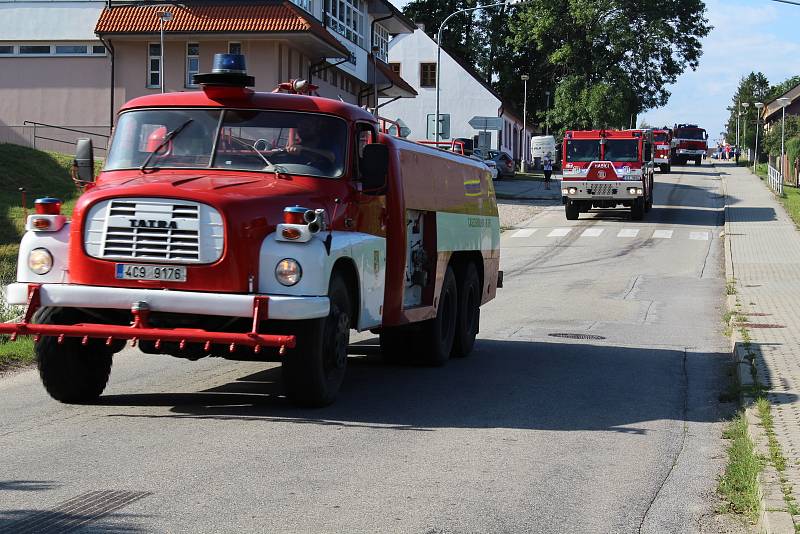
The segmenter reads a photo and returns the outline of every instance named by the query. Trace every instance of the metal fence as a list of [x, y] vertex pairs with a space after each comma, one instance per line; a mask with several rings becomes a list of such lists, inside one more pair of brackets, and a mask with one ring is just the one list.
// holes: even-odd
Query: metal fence
[[105, 153], [108, 143], [110, 128], [105, 126], [55, 126], [36, 122], [27, 121], [24, 125], [0, 125], [0, 143], [9, 143], [47, 151], [66, 153], [73, 153], [76, 141], [80, 138], [91, 138], [95, 149], [95, 157], [101, 158], [105, 157]]
[[776, 169], [772, 165], [768, 165], [768, 179], [770, 186], [777, 195], [783, 195], [783, 185], [784, 185], [782, 173]]

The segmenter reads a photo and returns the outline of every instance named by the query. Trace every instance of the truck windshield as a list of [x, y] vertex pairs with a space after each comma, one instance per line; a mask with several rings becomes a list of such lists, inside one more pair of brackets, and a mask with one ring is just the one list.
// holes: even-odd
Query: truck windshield
[[654, 140], [657, 142], [667, 142], [668, 140], [668, 135], [665, 133], [655, 133], [654, 136]]
[[701, 129], [676, 129], [675, 132], [675, 137], [680, 139], [697, 140], [705, 140], [705, 131]]
[[566, 162], [590, 162], [600, 160], [600, 144], [599, 139], [591, 140], [581, 140], [569, 139], [567, 141], [566, 152]]
[[608, 161], [621, 162], [635, 162], [639, 160], [638, 147], [639, 142], [638, 139], [607, 139], [605, 146], [605, 155], [604, 159]]
[[[319, 114], [252, 110], [186, 109], [132, 110], [120, 115], [105, 167], [106, 170], [130, 169], [140, 167], [152, 153], [147, 169], [154, 170], [165, 168], [208, 168], [271, 172], [335, 178], [344, 173], [347, 141], [347, 125], [343, 119]], [[186, 125], [178, 135], [168, 136], [182, 125]]]

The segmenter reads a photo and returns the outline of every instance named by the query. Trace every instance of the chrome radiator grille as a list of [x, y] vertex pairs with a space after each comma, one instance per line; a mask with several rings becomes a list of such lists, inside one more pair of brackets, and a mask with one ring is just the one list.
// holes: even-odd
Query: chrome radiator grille
[[588, 191], [590, 195], [603, 196], [611, 196], [617, 193], [617, 189], [618, 189], [616, 184], [592, 184]]
[[221, 257], [223, 249], [223, 230], [221, 217], [218, 211], [207, 205], [191, 202], [166, 199], [114, 199], [101, 202], [91, 208], [87, 217], [84, 240], [87, 252], [96, 258], [166, 263], [212, 263]]

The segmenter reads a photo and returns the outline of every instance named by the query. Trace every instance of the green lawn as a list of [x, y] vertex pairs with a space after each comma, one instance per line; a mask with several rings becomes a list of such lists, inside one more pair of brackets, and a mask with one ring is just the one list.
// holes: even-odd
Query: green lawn
[[32, 338], [26, 337], [12, 342], [7, 340], [7, 338], [0, 338], [0, 371], [8, 368], [27, 365], [33, 362], [35, 358], [33, 347], [34, 345]]
[[70, 171], [73, 156], [52, 152], [45, 152], [10, 144], [0, 144], [0, 281], [7, 281], [13, 279], [16, 271], [18, 244], [24, 230], [24, 219], [20, 188], [25, 187], [28, 207], [32, 212], [33, 202], [37, 197], [54, 196], [64, 200], [63, 213], [70, 214], [79, 192], [71, 180]]

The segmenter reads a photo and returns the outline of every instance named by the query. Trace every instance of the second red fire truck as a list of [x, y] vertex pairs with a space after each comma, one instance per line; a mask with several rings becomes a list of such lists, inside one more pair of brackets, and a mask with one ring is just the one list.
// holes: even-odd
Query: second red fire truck
[[614, 208], [620, 205], [630, 208], [631, 219], [641, 220], [652, 207], [654, 182], [653, 141], [652, 130], [591, 130], [587, 131], [567, 131], [564, 136], [562, 158], [563, 177], [562, 182], [562, 198], [568, 220], [577, 220], [579, 215], [593, 208]]
[[654, 162], [662, 173], [670, 173], [672, 162], [672, 137], [671, 130], [665, 128], [663, 129], [657, 129], [653, 130]]

